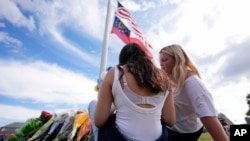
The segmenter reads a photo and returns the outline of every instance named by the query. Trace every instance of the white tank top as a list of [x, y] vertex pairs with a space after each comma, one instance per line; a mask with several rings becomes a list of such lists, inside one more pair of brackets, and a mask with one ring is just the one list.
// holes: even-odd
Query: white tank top
[[[122, 88], [119, 79], [119, 71], [117, 67], [115, 67], [114, 78], [113, 86], [112, 87], [112, 91], [114, 99], [114, 104], [116, 108], [116, 124], [121, 132], [125, 135], [131, 138], [138, 140], [145, 141], [149, 141], [156, 140], [162, 134], [161, 115], [164, 102], [168, 94], [168, 90], [164, 96], [164, 93], [159, 93], [153, 96], [141, 96], [135, 93], [127, 86], [125, 74], [123, 78], [124, 80], [124, 91]], [[153, 108], [143, 108], [138, 106], [137, 104], [150, 104], [154, 106]]]

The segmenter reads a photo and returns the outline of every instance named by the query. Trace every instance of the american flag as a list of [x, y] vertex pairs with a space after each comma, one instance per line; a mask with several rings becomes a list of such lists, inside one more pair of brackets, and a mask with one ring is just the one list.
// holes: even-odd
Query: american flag
[[[153, 48], [152, 47], [145, 38], [142, 33], [135, 21], [130, 14], [128, 10], [126, 10], [122, 4], [118, 1], [118, 8], [115, 12], [115, 17], [113, 27], [111, 33], [115, 33], [124, 43], [134, 42], [139, 44], [144, 50], [150, 58], [153, 58], [152, 52], [148, 49], [151, 48]], [[131, 24], [132, 30], [135, 35], [136, 35], [135, 37], [131, 36], [131, 32], [122, 22], [119, 18], [125, 19], [129, 21]], [[117, 28], [117, 27], [120, 23], [121, 27]], [[124, 37], [126, 36], [127, 38]], [[118, 28], [118, 32], [117, 30]], [[123, 33], [124, 31], [124, 35]], [[124, 28], [121, 28], [122, 27]]]

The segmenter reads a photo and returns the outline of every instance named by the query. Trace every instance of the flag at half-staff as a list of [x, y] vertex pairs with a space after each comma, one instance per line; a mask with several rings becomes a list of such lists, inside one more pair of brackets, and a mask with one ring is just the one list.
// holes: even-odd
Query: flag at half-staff
[[[112, 33], [116, 34], [125, 44], [133, 42], [139, 44], [150, 58], [154, 58], [153, 57], [151, 50], [150, 50], [152, 47], [145, 38], [135, 21], [130, 14], [118, 0], [118, 7], [116, 11], [115, 12], [114, 21], [113, 26], [111, 32]], [[132, 29], [128, 29], [128, 27], [122, 22], [125, 20], [129, 22], [127, 23], [130, 23]]]

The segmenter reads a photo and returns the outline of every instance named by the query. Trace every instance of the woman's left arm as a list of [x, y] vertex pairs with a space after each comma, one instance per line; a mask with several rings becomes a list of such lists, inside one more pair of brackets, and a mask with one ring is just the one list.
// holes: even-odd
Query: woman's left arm
[[165, 101], [162, 111], [162, 117], [164, 122], [167, 126], [171, 127], [175, 124], [176, 120], [176, 115], [174, 103], [173, 92], [171, 91], [173, 90], [169, 91], [169, 93]]
[[229, 141], [229, 139], [227, 135], [222, 126], [217, 117], [211, 116], [207, 117], [204, 117], [200, 118], [203, 124], [214, 140], [215, 141]]
[[94, 117], [94, 121], [97, 128], [99, 128], [103, 126], [107, 120], [110, 114], [112, 102], [113, 102], [112, 89], [112, 85], [114, 78], [114, 69], [113, 69], [108, 72], [101, 85], [100, 91], [99, 91], [97, 103]]

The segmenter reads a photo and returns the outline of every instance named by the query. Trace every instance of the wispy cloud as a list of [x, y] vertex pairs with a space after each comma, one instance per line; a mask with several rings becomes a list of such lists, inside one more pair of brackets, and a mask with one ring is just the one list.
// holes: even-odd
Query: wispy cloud
[[0, 32], [0, 42], [2, 42], [10, 47], [18, 47], [22, 45], [22, 42], [19, 40], [12, 37], [7, 34], [9, 33], [4, 32]]
[[20, 10], [15, 3], [15, 2], [7, 0], [1, 0], [0, 5], [0, 17], [2, 17], [4, 18], [11, 23], [16, 26], [20, 27], [24, 27], [28, 29], [29, 31], [33, 31], [36, 27], [35, 28], [34, 18], [32, 16], [28, 17], [25, 16]]

